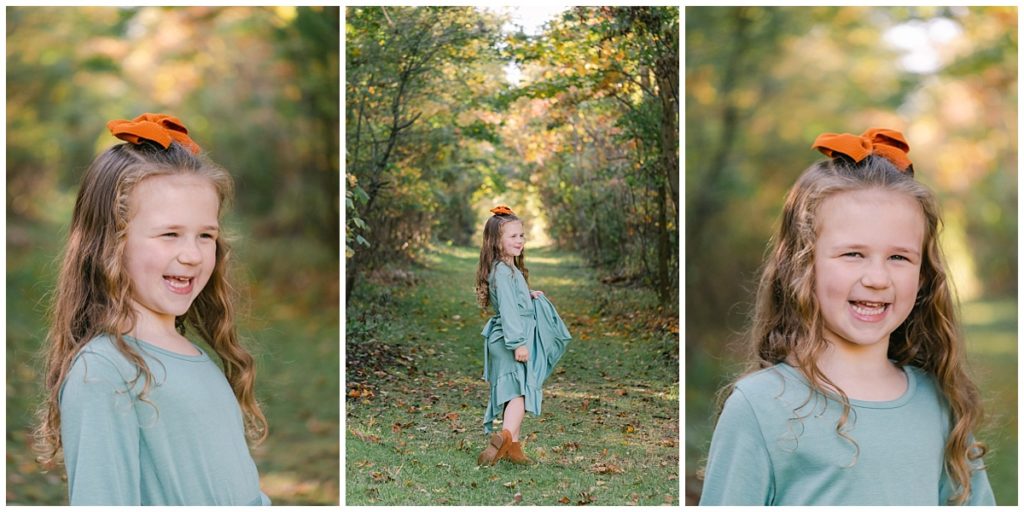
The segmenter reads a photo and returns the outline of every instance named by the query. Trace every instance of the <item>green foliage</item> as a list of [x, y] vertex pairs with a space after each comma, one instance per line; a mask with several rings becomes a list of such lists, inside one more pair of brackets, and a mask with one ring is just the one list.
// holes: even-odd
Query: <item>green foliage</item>
[[665, 301], [675, 297], [678, 260], [674, 250], [678, 234], [675, 209], [678, 203], [677, 106], [674, 99], [678, 70], [678, 10], [674, 8], [576, 8], [550, 24], [548, 31], [536, 37], [510, 37], [507, 52], [529, 65], [531, 82], [505, 95], [504, 101], [519, 99], [546, 107], [549, 119], [535, 128], [560, 144], [548, 162], [531, 169], [547, 211], [551, 235], [560, 245], [578, 250], [592, 263], [617, 279], [634, 280], [656, 288]]
[[484, 180], [479, 170], [488, 166], [490, 150], [498, 141], [486, 108], [478, 99], [500, 89], [500, 81], [495, 74], [500, 67], [494, 47], [499, 19], [471, 8], [429, 8], [349, 7], [346, 18], [347, 168], [367, 194], [366, 202], [355, 202], [355, 212], [366, 224], [370, 246], [355, 253], [351, 267], [367, 273], [389, 262], [411, 258], [434, 238], [465, 243], [477, 220], [465, 200]]
[[[675, 220], [678, 201], [677, 105], [672, 103], [678, 74], [678, 8], [580, 8], [549, 24], [544, 35], [500, 34], [501, 17], [471, 8], [351, 8], [347, 15], [347, 167], [370, 198], [357, 212], [372, 231], [371, 248], [356, 252], [349, 276], [367, 275], [395, 261], [415, 258], [431, 240], [469, 245], [479, 233], [481, 213], [498, 202], [512, 203], [524, 219], [547, 225], [547, 235], [563, 247], [577, 249], [606, 274], [657, 288], [665, 301], [675, 300], [678, 259], [675, 251], [678, 229]], [[507, 87], [502, 66], [511, 60], [523, 68], [525, 82]]]
[[76, 188], [82, 171], [99, 151], [120, 142], [105, 130], [107, 120], [131, 118], [144, 112], [169, 112], [184, 120], [196, 142], [217, 162], [231, 172], [239, 185], [235, 206], [245, 214], [260, 218], [259, 230], [272, 233], [301, 232], [337, 247], [339, 210], [338, 185], [339, 9], [330, 7], [222, 8], [208, 7], [158, 9], [12, 7], [9, 11], [8, 62], [8, 214], [40, 220], [53, 194]]

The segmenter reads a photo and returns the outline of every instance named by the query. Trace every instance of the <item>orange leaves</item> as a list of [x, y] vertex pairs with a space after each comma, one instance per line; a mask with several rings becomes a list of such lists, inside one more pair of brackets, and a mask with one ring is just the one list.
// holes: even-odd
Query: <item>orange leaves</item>
[[605, 462], [595, 463], [591, 468], [591, 471], [598, 474], [614, 474], [623, 473], [624, 471], [621, 467], [611, 463]]
[[367, 401], [375, 396], [375, 394], [372, 389], [367, 386], [359, 384], [353, 384], [354, 387], [348, 392], [347, 396], [352, 399], [363, 399]]

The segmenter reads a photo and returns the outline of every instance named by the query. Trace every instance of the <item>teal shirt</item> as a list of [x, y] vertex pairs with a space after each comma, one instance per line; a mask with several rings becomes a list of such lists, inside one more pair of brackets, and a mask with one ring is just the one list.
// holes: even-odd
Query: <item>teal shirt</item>
[[[851, 401], [852, 410], [845, 430], [859, 448], [837, 434], [835, 428], [841, 413], [841, 403], [816, 393], [812, 398], [808, 382], [798, 370], [784, 363], [741, 378], [725, 404], [712, 439], [700, 505], [943, 505], [953, 493], [952, 484], [944, 469], [944, 446], [950, 431], [949, 410], [933, 378], [916, 367], [903, 367], [909, 385], [903, 396], [891, 401]], [[975, 469], [972, 479], [971, 505], [995, 505], [985, 469]]]
[[60, 396], [61, 432], [71, 505], [269, 505], [270, 501], [260, 488], [257, 470], [246, 443], [240, 407], [222, 371], [200, 348], [197, 356], [177, 354], [129, 337], [125, 340], [143, 355], [156, 380], [144, 401], [137, 398], [145, 380], [140, 379], [132, 385], [137, 369], [116, 349], [110, 337], [100, 336], [87, 343], [76, 357], [64, 383]]

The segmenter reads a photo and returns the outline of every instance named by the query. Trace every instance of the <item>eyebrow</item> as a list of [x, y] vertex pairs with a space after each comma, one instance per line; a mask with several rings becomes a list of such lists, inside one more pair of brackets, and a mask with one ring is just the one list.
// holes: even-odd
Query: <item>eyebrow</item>
[[[841, 244], [835, 244], [834, 249], [841, 250], [851, 249], [856, 250], [862, 250], [869, 249], [872, 247], [862, 244]], [[890, 246], [887, 250], [914, 255], [920, 255], [922, 251], [902, 246]]]
[[[185, 228], [185, 226], [179, 225], [167, 225], [155, 227], [155, 230], [180, 230]], [[219, 225], [206, 225], [200, 227], [200, 231], [219, 231]]]

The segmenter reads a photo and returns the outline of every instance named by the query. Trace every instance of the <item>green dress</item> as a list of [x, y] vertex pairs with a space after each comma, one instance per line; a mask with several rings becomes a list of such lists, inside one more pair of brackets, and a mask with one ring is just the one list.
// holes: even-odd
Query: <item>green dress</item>
[[[489, 277], [490, 301], [495, 313], [485, 326], [481, 334], [484, 338], [484, 368], [483, 377], [490, 385], [490, 397], [484, 418], [484, 432], [492, 432], [493, 420], [503, 413], [505, 402], [524, 395], [526, 411], [535, 416], [541, 414], [542, 386], [563, 354], [571, 337], [564, 323], [546, 297], [531, 298], [529, 289], [523, 274], [517, 269], [499, 261], [493, 265]], [[527, 346], [531, 357], [527, 363], [516, 362], [513, 351], [520, 346]]]

